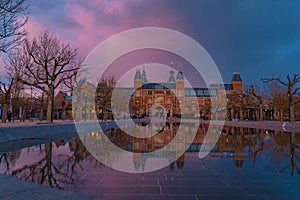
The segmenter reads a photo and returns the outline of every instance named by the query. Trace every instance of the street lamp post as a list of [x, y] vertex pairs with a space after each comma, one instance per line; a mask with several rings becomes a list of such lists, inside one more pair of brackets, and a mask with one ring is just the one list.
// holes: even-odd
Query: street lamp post
[[102, 99], [102, 121], [104, 121], [104, 103]]
[[41, 102], [41, 106], [40, 110], [41, 108], [40, 113], [40, 121], [44, 120], [43, 119], [43, 107], [44, 101], [43, 103], [44, 97], [44, 88], [43, 86], [42, 97]]
[[[14, 122], [13, 110], [12, 101], [13, 92], [10, 88], [9, 94], [10, 96], [10, 106], [9, 110], [12, 116], [12, 120], [11, 118], [12, 122]], [[15, 86], [15, 90], [14, 91], [16, 91], [15, 78], [12, 78], [12, 80], [11, 84], [14, 84]]]
[[87, 95], [85, 92], [84, 103], [84, 122], [86, 122], [86, 120], [87, 112], [86, 111], [87, 107], [86, 103], [87, 105], [86, 101]]
[[54, 82], [52, 79], [51, 84], [51, 113], [50, 111], [51, 114], [50, 119], [50, 123], [53, 123], [53, 118], [54, 104]]
[[291, 109], [290, 108], [291, 100], [290, 95], [291, 97], [290, 92], [290, 91], [287, 92], [288, 98], [288, 119], [290, 123], [291, 119]]

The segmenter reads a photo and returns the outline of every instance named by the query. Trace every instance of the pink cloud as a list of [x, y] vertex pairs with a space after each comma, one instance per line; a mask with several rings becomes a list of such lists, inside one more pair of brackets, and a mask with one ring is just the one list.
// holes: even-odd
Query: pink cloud
[[171, 28], [180, 31], [185, 30], [185, 18], [178, 13], [169, 8], [168, 5], [160, 1], [155, 1], [132, 0], [128, 1], [100, 0], [93, 0], [87, 1], [76, 0], [72, 1], [66, 1], [54, 9], [31, 14], [27, 24], [24, 28], [28, 31], [30, 37], [35, 37], [43, 30], [48, 30], [56, 35], [65, 43], [70, 43], [73, 47], [78, 48], [80, 55], [83, 58], [97, 45], [102, 41], [115, 34], [129, 29], [148, 26], [153, 26]]
[[71, 30], [74, 37], [74, 45], [80, 48], [80, 52], [85, 55], [95, 47], [100, 42], [112, 35], [128, 29], [147, 26], [154, 26], [170, 28], [175, 28], [180, 30], [184, 30], [184, 17], [181, 16], [173, 11], [165, 9], [161, 2], [150, 2], [154, 5], [149, 6], [150, 3], [142, 0], [124, 1], [101, 1], [93, 0], [89, 1], [89, 5], [82, 6], [77, 3], [70, 3], [66, 5], [66, 9], [69, 11], [67, 14], [69, 18], [77, 22], [81, 28]]
[[38, 22], [36, 18], [32, 17], [30, 17], [24, 28], [28, 33], [28, 36], [31, 37], [35, 37], [39, 35], [42, 30], [46, 30], [47, 28], [42, 25], [42, 23]]

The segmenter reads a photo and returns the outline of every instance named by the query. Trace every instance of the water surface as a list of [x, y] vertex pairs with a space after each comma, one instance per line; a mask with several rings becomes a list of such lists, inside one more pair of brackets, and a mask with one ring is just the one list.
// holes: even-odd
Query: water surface
[[[117, 171], [108, 167], [97, 161], [91, 153], [84, 146], [82, 141], [93, 143], [98, 147], [105, 148], [107, 138], [121, 148], [130, 152], [152, 152], [161, 148], [172, 140], [178, 129], [176, 124], [168, 125], [159, 134], [147, 139], [138, 139], [128, 135], [119, 129], [114, 129], [103, 132], [91, 133], [77, 138], [67, 138], [50, 143], [42, 144], [44, 142], [30, 141], [25, 142], [28, 147], [24, 147], [24, 143], [10, 144], [14, 151], [7, 151], [7, 144], [0, 145], [6, 149], [0, 148], [1, 155], [0, 172], [12, 175], [24, 180], [32, 181], [38, 183], [90, 195], [97, 199], [227, 199], [300, 199], [300, 161], [300, 133], [277, 132], [269, 130], [262, 130], [242, 128], [224, 127], [223, 132], [211, 153], [203, 159], [199, 159], [198, 152], [202, 144], [206, 131], [205, 127], [199, 128], [192, 144], [183, 139], [178, 142], [178, 147], [171, 149], [160, 155], [152, 154], [145, 156], [135, 157], [130, 160], [121, 160], [114, 152], [100, 151], [98, 156], [120, 164], [130, 162], [138, 174], [126, 173]], [[182, 155], [177, 155], [177, 159], [161, 169], [150, 173], [143, 173], [149, 166], [151, 162], [165, 164], [176, 155], [176, 148], [185, 148], [186, 152]], [[187, 132], [185, 138], [189, 137]]]

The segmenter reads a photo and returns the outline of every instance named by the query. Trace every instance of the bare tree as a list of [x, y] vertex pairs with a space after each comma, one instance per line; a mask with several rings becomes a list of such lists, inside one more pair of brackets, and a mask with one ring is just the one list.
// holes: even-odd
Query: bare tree
[[296, 96], [300, 96], [299, 92], [300, 90], [300, 85], [299, 87], [300, 79], [300, 74], [289, 74], [286, 76], [286, 80], [285, 80], [279, 76], [280, 77], [264, 78], [260, 79], [266, 83], [269, 83], [273, 81], [275, 81], [279, 83], [283, 86], [286, 87], [286, 93], [288, 100], [289, 121], [295, 121], [294, 108], [296, 104], [300, 103], [300, 101], [298, 98], [296, 101]]
[[54, 91], [57, 88], [62, 84], [76, 76], [77, 72], [81, 69], [81, 62], [78, 61], [77, 56], [78, 56], [77, 49], [73, 49], [69, 44], [64, 44], [54, 35], [44, 30], [38, 37], [32, 39], [26, 38], [22, 44], [21, 48], [16, 51], [9, 58], [7, 67], [8, 71], [13, 72], [17, 80], [18, 81], [26, 85], [32, 86], [44, 92], [48, 95], [47, 106], [47, 120], [51, 121], [52, 117], [51, 116], [53, 103]]
[[229, 112], [233, 112], [234, 118], [238, 118], [238, 115], [241, 122], [244, 118], [244, 112], [246, 104], [245, 103], [245, 99], [242, 92], [238, 91], [239, 92], [234, 91], [234, 93], [230, 94], [227, 95], [228, 101], [228, 105], [227, 105]]
[[107, 108], [111, 108], [111, 102], [112, 94], [113, 90], [116, 85], [116, 81], [114, 77], [110, 77], [106, 78], [103, 78], [98, 82], [96, 90], [95, 101], [97, 105], [102, 108], [102, 113], [103, 115], [102, 117], [105, 121], [107, 118]]
[[280, 121], [283, 121], [284, 113], [286, 113], [288, 109], [288, 98], [283, 87], [277, 82], [271, 82], [269, 83], [265, 83], [265, 89], [271, 99], [271, 104], [274, 109], [278, 112], [279, 112], [279, 117]]
[[255, 89], [253, 85], [251, 85], [250, 88], [247, 89], [247, 93], [249, 96], [254, 98], [255, 99], [254, 102], [255, 107], [259, 108], [258, 109], [258, 114], [255, 115], [258, 116], [258, 120], [261, 121], [263, 120], [263, 101], [264, 99], [262, 95], [258, 94], [258, 93]]
[[26, 31], [21, 29], [25, 24], [26, 23], [28, 18], [27, 7], [25, 4], [25, 0], [1, 0], [0, 3], [0, 52], [4, 52], [5, 53], [7, 52], [19, 44], [22, 40], [26, 34]]
[[14, 79], [12, 78], [8, 80], [7, 83], [3, 81], [0, 81], [0, 95], [2, 96], [1, 100], [2, 106], [2, 122], [6, 122], [8, 110], [9, 105], [9, 101], [11, 97], [11, 91], [14, 83]]

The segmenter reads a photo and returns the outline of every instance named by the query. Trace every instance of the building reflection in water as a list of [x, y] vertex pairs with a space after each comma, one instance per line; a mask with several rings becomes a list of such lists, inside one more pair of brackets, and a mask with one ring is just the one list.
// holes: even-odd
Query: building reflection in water
[[[104, 165], [97, 161], [85, 148], [81, 140], [95, 144], [93, 148], [105, 148], [107, 144], [105, 138], [107, 138], [119, 147], [127, 151], [149, 153], [147, 154], [133, 154], [132, 162], [136, 171], [144, 171], [148, 161], [155, 158], [162, 158], [168, 160], [170, 164], [165, 169], [183, 171], [186, 165], [185, 162], [191, 162], [188, 164], [193, 164], [192, 160], [186, 160], [188, 154], [193, 152], [198, 153], [200, 149], [207, 131], [207, 127], [200, 126], [192, 144], [186, 143], [186, 141], [190, 140], [188, 132], [193, 126], [185, 124], [183, 137], [178, 137], [175, 145], [163, 150], [160, 154], [155, 153], [156, 150], [161, 149], [173, 140], [178, 132], [178, 124], [166, 124], [161, 132], [151, 137], [145, 138], [137, 138], [129, 135], [118, 129], [114, 129], [103, 132], [95, 132], [84, 135], [81, 139], [79, 137], [75, 138], [59, 140], [52, 143], [53, 148], [48, 144], [43, 144], [11, 152], [6, 152], [0, 153], [0, 173], [10, 174], [24, 180], [28, 180], [42, 184], [60, 188], [65, 187], [83, 182], [83, 173], [91, 168], [100, 169], [105, 169]], [[245, 128], [227, 127], [223, 127], [223, 132], [214, 148], [206, 159], [232, 159], [232, 166], [237, 169], [241, 169], [246, 165], [254, 167], [262, 168], [262, 172], [268, 171], [277, 173], [281, 173], [300, 176], [299, 164], [300, 152], [300, 135], [296, 133], [276, 132], [268, 130], [261, 130]], [[98, 151], [99, 155], [111, 162], [113, 162], [118, 159], [117, 154], [109, 151]], [[187, 150], [181, 155], [177, 154], [183, 150]], [[197, 155], [193, 159], [198, 159]], [[132, 127], [128, 127], [129, 131]]]

